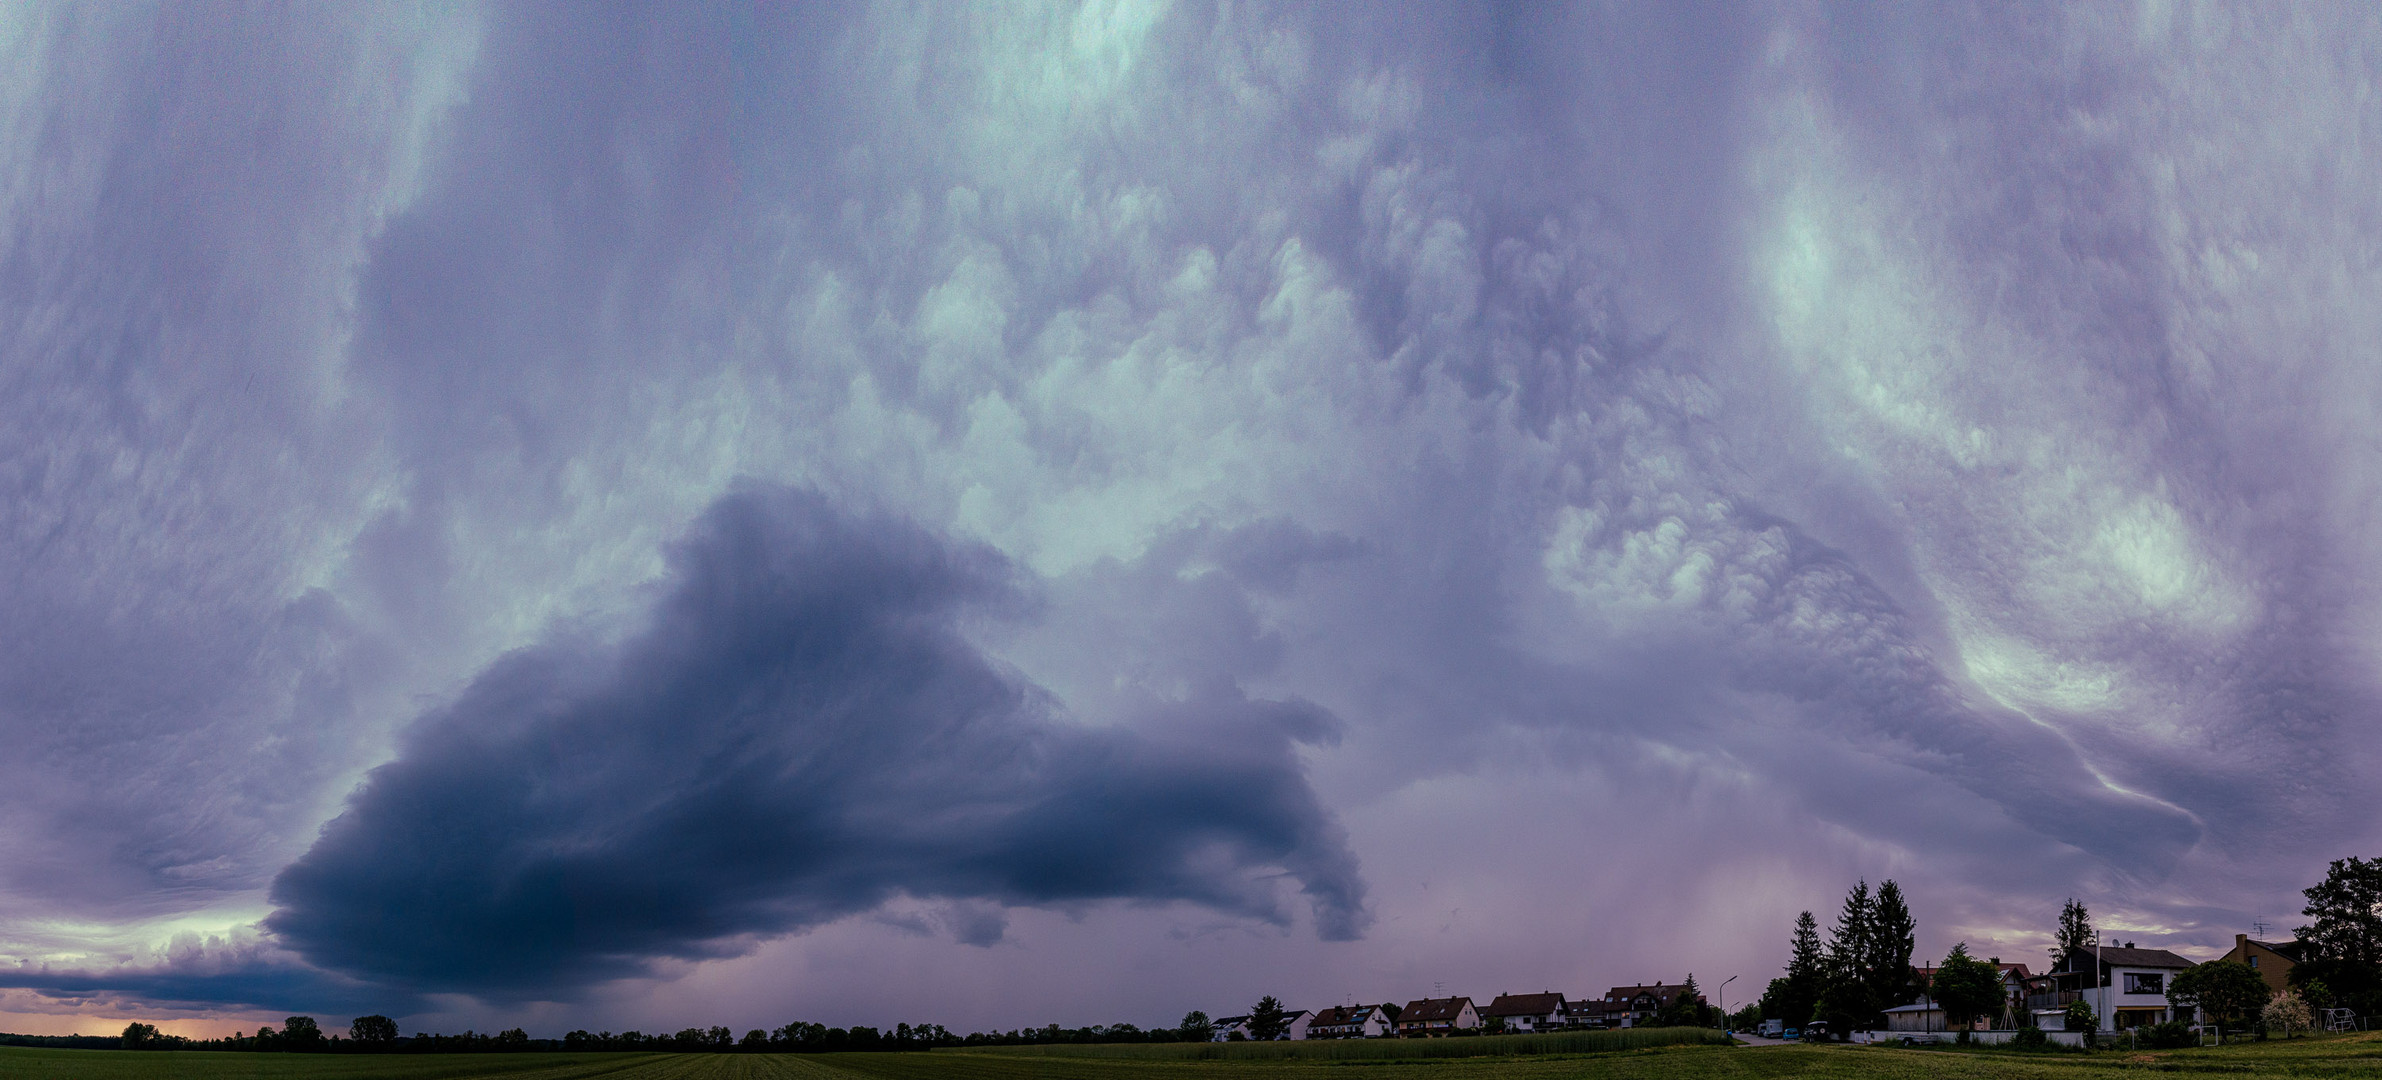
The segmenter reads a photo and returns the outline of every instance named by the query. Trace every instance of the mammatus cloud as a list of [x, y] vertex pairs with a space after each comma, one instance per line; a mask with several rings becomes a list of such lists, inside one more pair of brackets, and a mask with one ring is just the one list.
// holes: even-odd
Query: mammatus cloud
[[[1168, 711], [1126, 727], [1085, 727], [1032, 684], [984, 657], [959, 631], [964, 618], [1018, 602], [1007, 561], [986, 547], [949, 542], [896, 517], [845, 513], [817, 493], [748, 488], [716, 503], [672, 551], [672, 570], [648, 624], [616, 643], [561, 638], [509, 654], [408, 735], [396, 760], [376, 770], [314, 848], [277, 878], [268, 926], [289, 947], [321, 967], [397, 986], [501, 996], [571, 996], [587, 983], [645, 972], [652, 960], [733, 954], [750, 942], [873, 908], [896, 894], [1034, 906], [1100, 900], [1188, 901], [1278, 923], [1288, 920], [1271, 876], [1285, 871], [1307, 897], [1322, 937], [1350, 939], [1365, 926], [1364, 886], [1340, 829], [1303, 780], [1295, 747], [1334, 737], [1339, 722], [1308, 703], [1248, 700], [1230, 687], [1204, 687]], [[978, 914], [962, 934], [982, 945], [1000, 934]]]

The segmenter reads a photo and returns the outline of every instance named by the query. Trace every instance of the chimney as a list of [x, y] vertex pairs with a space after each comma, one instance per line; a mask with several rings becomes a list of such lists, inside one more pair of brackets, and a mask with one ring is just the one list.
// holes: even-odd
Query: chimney
[[2236, 933], [2236, 941], [2235, 952], [2241, 954], [2246, 954], [2247, 934]]

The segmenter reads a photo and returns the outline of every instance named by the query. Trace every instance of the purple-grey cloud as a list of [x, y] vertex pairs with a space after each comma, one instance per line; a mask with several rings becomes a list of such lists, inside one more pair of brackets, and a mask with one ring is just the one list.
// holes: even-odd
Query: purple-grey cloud
[[[1189, 901], [1271, 921], [1288, 920], [1260, 870], [1288, 873], [1310, 899], [1320, 934], [1349, 939], [1365, 925], [1364, 886], [1335, 822], [1307, 788], [1292, 747], [1331, 736], [1339, 722], [1308, 703], [1247, 700], [1228, 687], [1206, 689], [1132, 730], [1073, 726], [1044, 695], [969, 647], [956, 625], [975, 606], [1012, 603], [1004, 560], [985, 547], [949, 544], [899, 519], [843, 513], [816, 494], [754, 489], [722, 499], [680, 544], [650, 623], [615, 645], [561, 639], [510, 654], [479, 676], [454, 705], [423, 721], [308, 853], [277, 878], [268, 929], [312, 963], [414, 990], [539, 997], [577, 997], [593, 982], [643, 973], [651, 960], [734, 954], [749, 942], [874, 908], [896, 894], [1032, 905], [1102, 900]], [[985, 945], [999, 933], [979, 916], [960, 928], [961, 939]]]

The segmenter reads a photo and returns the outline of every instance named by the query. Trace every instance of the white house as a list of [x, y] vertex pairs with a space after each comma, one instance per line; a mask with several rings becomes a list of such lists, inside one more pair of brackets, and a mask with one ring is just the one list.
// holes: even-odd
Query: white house
[[1302, 1037], [1310, 1039], [1370, 1038], [1384, 1037], [1392, 1033], [1394, 1008], [1388, 1004], [1339, 1006], [1320, 1010], [1311, 1017]]
[[1523, 995], [1501, 994], [1479, 1013], [1485, 1018], [1500, 1018], [1508, 1030], [1522, 1033], [1560, 1029], [1566, 1026], [1569, 1009], [1564, 995], [1553, 992]]
[[1443, 1036], [1472, 1031], [1480, 1026], [1477, 1012], [1469, 997], [1451, 997], [1436, 999], [1422, 999], [1408, 1003], [1400, 1012], [1395, 1031], [1402, 1037], [1424, 1037]]
[[2186, 1017], [2167, 1000], [2166, 994], [2175, 976], [2195, 963], [2167, 950], [2134, 948], [2129, 946], [2098, 946], [2073, 951], [2064, 959], [2059, 974], [2075, 981], [2079, 997], [2093, 1008], [2103, 1031], [2114, 1031]]
[[[1243, 1040], [1253, 1038], [1249, 1025], [1251, 1016], [1241, 1015], [1215, 1019], [1211, 1041], [1221, 1042], [1232, 1041], [1235, 1033]], [[1307, 1010], [1296, 1010], [1285, 1013], [1287, 1022], [1286, 1033], [1280, 1038], [1293, 1039], [1305, 1039], [1315, 1014]]]

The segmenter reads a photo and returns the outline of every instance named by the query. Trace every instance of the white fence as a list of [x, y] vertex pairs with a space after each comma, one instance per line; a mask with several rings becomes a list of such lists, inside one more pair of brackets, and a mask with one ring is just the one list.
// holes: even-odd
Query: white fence
[[[1956, 1031], [1919, 1032], [1915, 1031], [1855, 1031], [1850, 1040], [1857, 1043], [1895, 1044], [1907, 1040], [1915, 1044], [1956, 1043], [1961, 1035]], [[2009, 1043], [2018, 1033], [2013, 1030], [1989, 1030], [1968, 1032], [1970, 1043], [1984, 1045], [1999, 1045]], [[2046, 1031], [2045, 1036], [2051, 1043], [2078, 1048], [2083, 1045], [2084, 1032]]]

